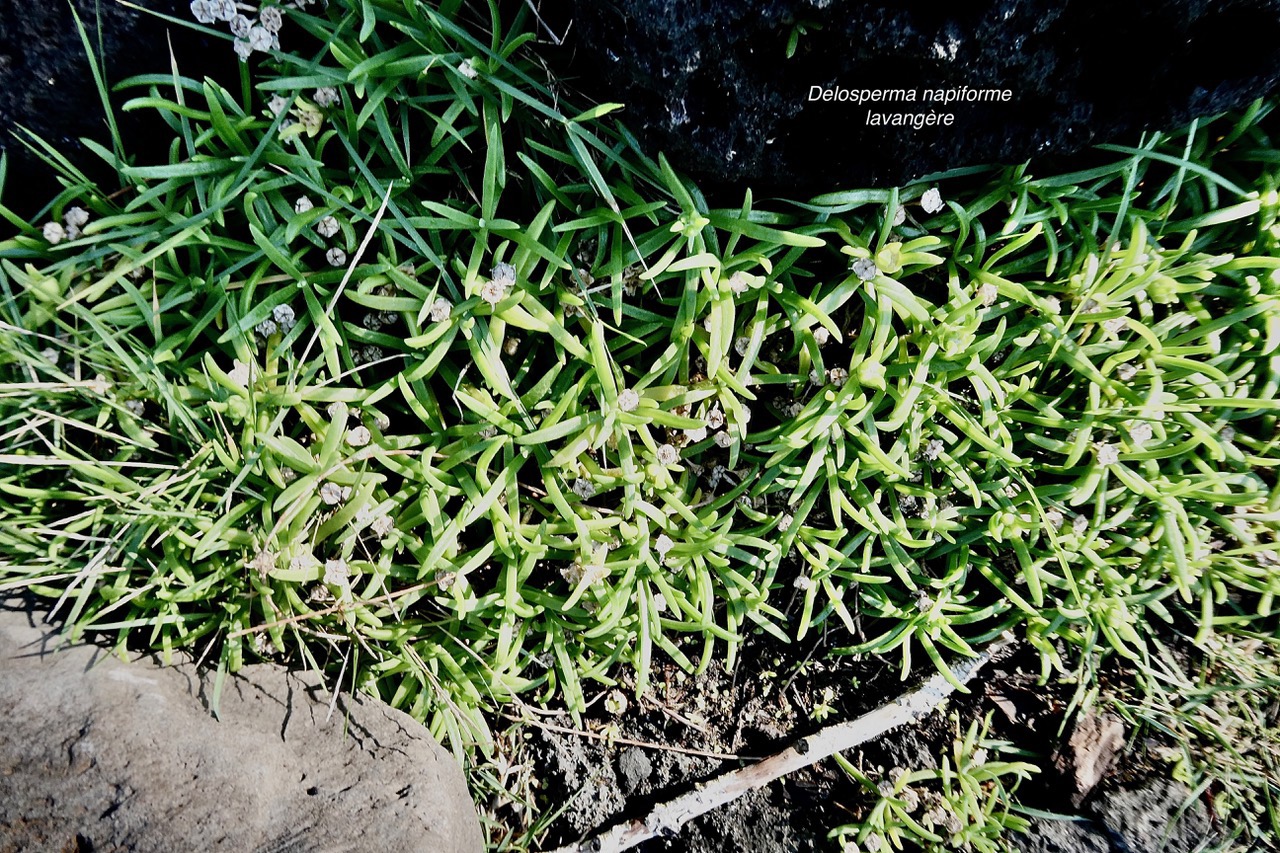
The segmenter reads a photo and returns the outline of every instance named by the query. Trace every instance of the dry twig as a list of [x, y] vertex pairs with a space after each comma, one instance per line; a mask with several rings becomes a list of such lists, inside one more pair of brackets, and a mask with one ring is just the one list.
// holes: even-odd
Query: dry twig
[[[551, 853], [619, 853], [653, 837], [672, 837], [687, 822], [719, 806], [726, 804], [787, 774], [812, 765], [831, 755], [857, 746], [900, 726], [912, 723], [930, 713], [957, 689], [943, 675], [934, 675], [919, 688], [898, 698], [892, 702], [853, 720], [826, 727], [758, 763], [725, 773], [676, 798], [657, 805], [643, 818], [622, 823], [580, 843], [559, 848]], [[994, 656], [1013, 642], [1007, 634], [974, 658], [963, 662], [952, 670], [956, 680], [966, 684]]]

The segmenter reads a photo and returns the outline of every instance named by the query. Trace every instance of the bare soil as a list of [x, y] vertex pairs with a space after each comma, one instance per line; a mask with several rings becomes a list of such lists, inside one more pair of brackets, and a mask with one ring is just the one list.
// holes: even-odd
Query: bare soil
[[[569, 717], [541, 717], [530, 729], [525, 756], [539, 783], [539, 809], [561, 810], [542, 842], [543, 850], [578, 841], [618, 821], [642, 816], [655, 804], [686, 791], [696, 783], [778, 751], [828, 724], [856, 717], [910, 690], [914, 676], [904, 684], [893, 659], [824, 656], [830, 640], [820, 637], [806, 647], [786, 647], [764, 634], [749, 639], [734, 672], [715, 665], [701, 675], [687, 676], [672, 665], [655, 668], [650, 691], [637, 703], [632, 684], [618, 686], [627, 699], [625, 710], [601, 688], [582, 723], [591, 736], [561, 731], [574, 727]], [[1040, 662], [1035, 651], [1023, 646], [983, 671], [970, 694], [953, 699], [946, 709], [957, 713], [962, 727], [990, 713], [993, 737], [1011, 742], [1044, 771], [1019, 789], [1020, 803], [1071, 817], [1071, 821], [1033, 820], [1031, 832], [1011, 840], [1018, 849], [1040, 853], [1122, 853], [1191, 851], [1214, 831], [1205, 807], [1182, 810], [1189, 791], [1168, 779], [1165, 768], [1142, 758], [1151, 744], [1148, 732], [1141, 748], [1125, 747], [1124, 758], [1104, 745], [1090, 753], [1071, 747], [1076, 718], [1067, 714], [1071, 685], [1039, 684]], [[640, 851], [814, 851], [838, 849], [826, 836], [831, 827], [856, 822], [870, 804], [865, 792], [828, 759], [686, 824], [676, 836], [644, 842]], [[845, 756], [871, 775], [896, 767], [915, 769], [935, 766], [951, 749], [957, 726], [942, 710]], [[1099, 762], [1097, 784], [1082, 796], [1077, 789], [1076, 761]]]

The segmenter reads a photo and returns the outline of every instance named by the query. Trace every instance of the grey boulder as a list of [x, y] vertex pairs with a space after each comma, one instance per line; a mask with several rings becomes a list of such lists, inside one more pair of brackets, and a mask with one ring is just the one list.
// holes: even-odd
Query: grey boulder
[[59, 648], [60, 638], [28, 612], [0, 604], [0, 833], [0, 850], [267, 851], [416, 850], [448, 853], [483, 850], [480, 825], [457, 762], [413, 719], [370, 698], [340, 694], [329, 717], [330, 694], [317, 677], [269, 665], [251, 665], [226, 681], [215, 720], [203, 701], [210, 686], [190, 663], [166, 668], [148, 656], [127, 664], [91, 644]]

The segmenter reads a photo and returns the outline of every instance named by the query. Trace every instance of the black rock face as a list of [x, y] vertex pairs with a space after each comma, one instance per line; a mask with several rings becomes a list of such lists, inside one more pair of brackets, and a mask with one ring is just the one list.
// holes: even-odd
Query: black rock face
[[1149, 127], [1173, 127], [1199, 116], [1242, 105], [1276, 88], [1280, 75], [1280, 0], [1182, 0], [1142, 2], [1099, 0], [981, 0], [874, 3], [845, 0], [563, 0], [564, 17], [552, 21], [569, 32], [562, 69], [572, 85], [594, 100], [625, 102], [627, 120], [652, 149], [664, 151], [677, 166], [716, 184], [743, 184], [795, 194], [850, 186], [899, 184], [930, 172], [977, 163], [1018, 161], [1037, 154], [1069, 152]]
[[[108, 86], [133, 74], [170, 72], [169, 36], [182, 74], [199, 79], [210, 73], [222, 77], [234, 72], [235, 58], [227, 42], [208, 39], [187, 28], [170, 25], [159, 17], [107, 0], [0, 0], [0, 148], [8, 153], [8, 177], [1, 202], [25, 212], [40, 207], [55, 188], [52, 171], [24, 146], [20, 126], [31, 130], [93, 176], [101, 174], [100, 159], [84, 151], [77, 140], [86, 136], [109, 146], [110, 135], [102, 103], [73, 13], [73, 5], [103, 63]], [[152, 124], [117, 112], [127, 146], [135, 153], [145, 149], [159, 120], [148, 114]], [[138, 5], [184, 20], [191, 19], [185, 0], [138, 0]], [[133, 90], [128, 96], [142, 95], [142, 90]]]

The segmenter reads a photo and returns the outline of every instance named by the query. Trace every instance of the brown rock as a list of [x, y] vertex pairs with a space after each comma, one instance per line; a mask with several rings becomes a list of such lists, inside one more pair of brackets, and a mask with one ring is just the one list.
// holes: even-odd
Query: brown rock
[[89, 644], [56, 649], [60, 639], [26, 612], [0, 607], [0, 846], [0, 851], [31, 849], [110, 851], [234, 850], [309, 851], [426, 849], [438, 853], [482, 851], [480, 825], [458, 765], [411, 717], [366, 697], [340, 695], [328, 720], [330, 694], [317, 677], [269, 665], [250, 666], [226, 681], [216, 721], [202, 701], [212, 686], [190, 663], [166, 668], [148, 656], [128, 664]]
[[1125, 730], [1123, 722], [1115, 715], [1089, 708], [1077, 715], [1070, 737], [1065, 747], [1059, 749], [1054, 757], [1054, 763], [1059, 772], [1074, 782], [1075, 790], [1072, 799], [1073, 805], [1078, 807], [1095, 787], [1114, 767], [1125, 742]]

